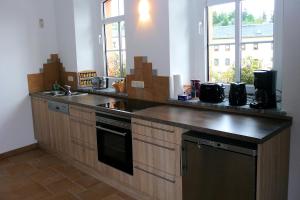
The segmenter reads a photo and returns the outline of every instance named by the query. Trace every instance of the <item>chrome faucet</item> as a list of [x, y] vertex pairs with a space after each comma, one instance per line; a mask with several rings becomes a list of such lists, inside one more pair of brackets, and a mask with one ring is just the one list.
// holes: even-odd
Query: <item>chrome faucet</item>
[[70, 96], [72, 95], [71, 88], [72, 87], [68, 85], [64, 85], [64, 87], [62, 87], [62, 86], [58, 84], [61, 89], [65, 91], [65, 95]]

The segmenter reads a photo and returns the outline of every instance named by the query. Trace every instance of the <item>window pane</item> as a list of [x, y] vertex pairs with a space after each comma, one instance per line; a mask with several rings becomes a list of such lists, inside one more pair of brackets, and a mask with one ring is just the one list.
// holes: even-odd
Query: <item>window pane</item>
[[120, 21], [120, 25], [121, 39], [121, 49], [126, 49], [125, 34], [125, 23], [123, 20], [121, 23]]
[[115, 77], [121, 77], [120, 62], [120, 56], [119, 51], [111, 51], [113, 52], [108, 52], [106, 53], [107, 59], [107, 72], [108, 76]]
[[124, 15], [124, 9], [125, 11], [124, 6], [124, 0], [119, 0], [119, 15]]
[[254, 80], [253, 71], [260, 69], [272, 69], [273, 65], [273, 30], [274, 8], [274, 0], [243, 0], [242, 3], [242, 45], [244, 45], [242, 53], [242, 62], [241, 77], [241, 81], [245, 82], [248, 84], [253, 84]]
[[126, 51], [122, 51], [122, 61], [123, 73], [124, 73], [123, 75], [125, 78], [126, 74]]
[[119, 24], [117, 21], [116, 23], [106, 24], [105, 25], [105, 38], [106, 50], [118, 50], [119, 48]]
[[[235, 3], [227, 3], [208, 7], [208, 40], [209, 50], [208, 54], [209, 76], [209, 82], [220, 82], [229, 83], [235, 80], [235, 24]], [[226, 61], [230, 60], [229, 65]]]
[[124, 0], [108, 0], [103, 3], [104, 8], [104, 18], [116, 17], [117, 16], [124, 15]]
[[114, 17], [119, 15], [119, 11], [118, 0], [108, 0], [104, 2], [104, 18]]

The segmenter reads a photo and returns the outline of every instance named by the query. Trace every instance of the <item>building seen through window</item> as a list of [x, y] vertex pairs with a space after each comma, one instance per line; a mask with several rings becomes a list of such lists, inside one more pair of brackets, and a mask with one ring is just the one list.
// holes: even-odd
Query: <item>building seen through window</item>
[[[274, 0], [266, 0], [262, 1], [258, 0], [244, 0], [208, 6], [208, 61], [209, 81], [214, 82], [218, 82], [229, 83], [235, 81], [242, 81], [248, 84], [253, 84], [253, 71], [260, 69], [273, 69], [273, 47], [274, 7]], [[239, 15], [241, 22], [241, 26], [239, 27], [240, 37], [237, 37], [236, 15]], [[241, 8], [240, 12], [236, 12], [236, 3], [241, 3]], [[216, 65], [215, 59], [222, 61]], [[237, 54], [237, 50], [241, 50], [239, 54]], [[216, 51], [216, 46], [218, 46], [218, 51]], [[240, 72], [240, 74], [236, 74], [236, 72]]]

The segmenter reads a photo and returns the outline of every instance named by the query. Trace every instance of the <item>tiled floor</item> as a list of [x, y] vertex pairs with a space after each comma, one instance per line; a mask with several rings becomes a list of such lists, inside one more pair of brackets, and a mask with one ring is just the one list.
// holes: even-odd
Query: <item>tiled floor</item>
[[133, 200], [133, 199], [113, 188], [82, 172], [59, 159], [41, 150], [37, 149], [12, 157], [0, 161], [0, 200]]

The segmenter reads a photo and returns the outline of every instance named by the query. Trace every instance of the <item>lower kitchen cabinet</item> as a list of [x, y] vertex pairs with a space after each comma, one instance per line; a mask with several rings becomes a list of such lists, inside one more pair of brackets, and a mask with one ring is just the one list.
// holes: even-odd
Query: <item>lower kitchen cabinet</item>
[[[68, 158], [72, 164], [99, 178], [101, 180], [118, 188], [122, 191], [127, 191], [138, 199], [173, 200], [182, 200], [182, 179], [181, 170], [182, 162], [181, 143], [182, 135], [187, 130], [172, 126], [140, 119], [132, 118], [131, 122], [132, 128], [133, 175], [127, 174], [110, 166], [98, 161], [98, 155], [95, 110], [79, 106], [70, 105], [68, 114], [62, 112], [58, 112], [48, 109], [48, 101], [42, 98], [32, 97], [32, 108], [34, 125], [35, 137], [41, 147], [60, 155], [64, 158]], [[255, 177], [256, 185], [256, 200], [286, 200], [287, 194], [289, 150], [290, 133], [290, 129], [285, 129], [272, 138], [259, 145], [258, 143], [257, 152]]]
[[133, 150], [134, 172], [134, 186], [137, 190], [146, 194], [153, 199], [164, 200], [182, 200], [182, 180], [180, 172], [181, 154], [181, 144], [180, 146], [181, 134], [185, 131], [179, 128], [161, 124], [138, 119], [132, 119], [133, 141]]
[[80, 162], [80, 163], [94, 168], [97, 158], [96, 134], [95, 121], [95, 114], [93, 110], [81, 108], [76, 106], [70, 106], [70, 129], [71, 147], [72, 151], [71, 155], [73, 159]]
[[81, 162], [81, 163], [90, 167], [95, 167], [96, 156], [96, 152], [94, 148], [89, 147], [85, 144], [75, 140], [72, 140], [71, 143], [71, 148], [72, 152], [71, 156], [77, 161]]
[[51, 145], [50, 142], [49, 120], [48, 103], [48, 101], [44, 99], [34, 97], [31, 99], [32, 107], [32, 111], [34, 127], [34, 131], [35, 139], [40, 143], [38, 144], [44, 148], [45, 148], [49, 149]]
[[58, 153], [65, 155], [70, 155], [71, 153], [70, 127], [69, 120], [69, 115], [59, 112], [57, 112], [49, 110], [49, 121], [50, 139], [51, 149]]

